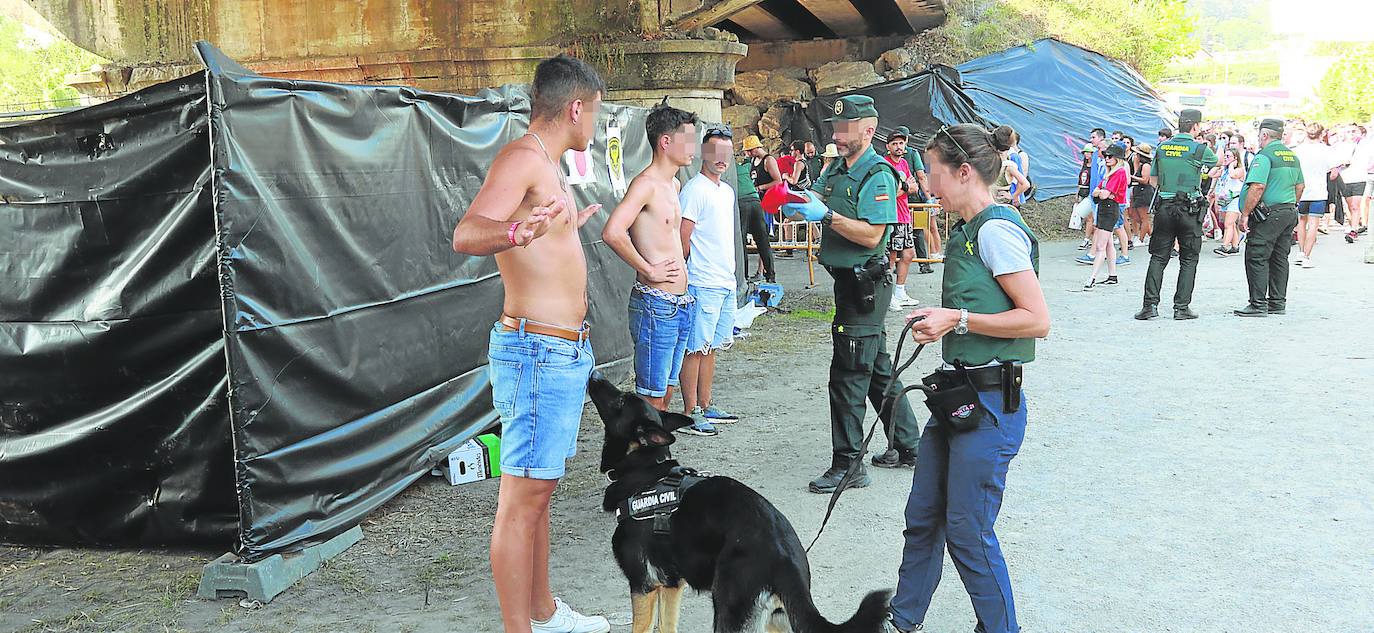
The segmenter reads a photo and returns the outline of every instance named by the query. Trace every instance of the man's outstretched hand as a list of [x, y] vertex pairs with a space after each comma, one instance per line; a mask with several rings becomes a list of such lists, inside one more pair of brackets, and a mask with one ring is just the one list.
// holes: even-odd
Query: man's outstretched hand
[[522, 247], [527, 246], [536, 239], [547, 233], [553, 223], [566, 209], [566, 203], [561, 197], [552, 197], [545, 205], [534, 207], [528, 217], [520, 223], [515, 232], [514, 237], [515, 244]]

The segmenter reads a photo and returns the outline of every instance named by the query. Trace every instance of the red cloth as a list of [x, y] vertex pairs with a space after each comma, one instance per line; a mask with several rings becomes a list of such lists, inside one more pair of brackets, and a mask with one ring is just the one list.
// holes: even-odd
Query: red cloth
[[797, 160], [793, 155], [788, 154], [777, 159], [780, 176], [785, 180], [791, 175], [797, 161]]
[[1112, 173], [1102, 184], [1101, 188], [1105, 189], [1111, 193], [1114, 200], [1120, 204], [1125, 204], [1127, 201], [1127, 190], [1129, 182], [1129, 175], [1127, 169], [1121, 168]]

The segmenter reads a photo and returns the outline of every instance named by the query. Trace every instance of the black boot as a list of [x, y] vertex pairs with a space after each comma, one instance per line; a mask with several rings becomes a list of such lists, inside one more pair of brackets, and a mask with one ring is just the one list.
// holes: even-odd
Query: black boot
[[1135, 320], [1149, 320], [1159, 317], [1158, 309], [1154, 306], [1144, 306], [1139, 312], [1134, 315]]
[[1184, 307], [1174, 309], [1174, 320], [1188, 320], [1197, 319], [1199, 315], [1188, 307], [1184, 305]]
[[1267, 316], [1268, 311], [1266, 307], [1257, 306], [1252, 303], [1241, 309], [1234, 310], [1234, 315], [1245, 317], [1262, 317]]
[[[811, 482], [808, 487], [810, 492], [824, 494], [834, 494], [848, 467], [832, 466], [819, 477]], [[871, 479], [860, 462], [857, 473], [848, 487], [857, 488], [867, 487], [871, 483]]]
[[886, 468], [911, 468], [915, 466], [916, 460], [915, 452], [910, 450], [899, 450], [894, 448], [890, 448], [880, 455], [874, 455], [871, 462], [875, 467]]

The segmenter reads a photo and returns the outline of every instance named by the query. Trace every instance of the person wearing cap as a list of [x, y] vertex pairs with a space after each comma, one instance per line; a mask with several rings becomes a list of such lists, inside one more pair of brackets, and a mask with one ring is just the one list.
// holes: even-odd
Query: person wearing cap
[[[910, 129], [906, 126], [898, 126], [888, 136], [889, 143], [895, 138], [901, 138], [902, 155], [895, 158], [904, 158], [908, 168], [914, 176], [916, 187], [903, 187], [909, 204], [917, 204], [925, 202], [928, 190], [925, 167], [920, 152], [915, 150], [910, 143]], [[929, 248], [925, 235], [926, 226], [918, 227], [913, 225], [914, 253], [915, 259], [929, 259]], [[918, 274], [933, 274], [933, 269], [928, 262], [919, 262], [918, 267]]]
[[1202, 218], [1207, 209], [1207, 202], [1201, 191], [1201, 173], [1217, 164], [1219, 158], [1206, 143], [1197, 141], [1193, 135], [1201, 129], [1201, 111], [1186, 108], [1179, 115], [1179, 132], [1159, 145], [1155, 152], [1153, 172], [1149, 179], [1158, 196], [1152, 236], [1149, 243], [1150, 262], [1145, 281], [1142, 309], [1133, 317], [1141, 321], [1157, 318], [1164, 272], [1172, 256], [1173, 245], [1177, 240], [1179, 251], [1179, 274], [1173, 302], [1175, 320], [1195, 319], [1198, 315], [1190, 308], [1201, 246]]
[[822, 159], [822, 164], [821, 168], [818, 172], [818, 174], [823, 174], [826, 169], [839, 157], [837, 146], [833, 143], [828, 143], [825, 150], [821, 155]]
[[1292, 244], [1292, 235], [1297, 223], [1297, 201], [1303, 195], [1304, 183], [1300, 162], [1295, 153], [1280, 141], [1284, 131], [1284, 122], [1277, 119], [1263, 119], [1259, 130], [1261, 150], [1257, 154], [1246, 177], [1240, 221], [1241, 232], [1248, 231], [1245, 243], [1245, 264], [1249, 293], [1249, 303], [1244, 307], [1233, 312], [1238, 316], [1255, 317], [1285, 313], [1289, 265], [1288, 259]]
[[[787, 203], [782, 208], [783, 213], [823, 224], [819, 260], [834, 279], [835, 315], [832, 325], [833, 353], [828, 384], [832, 439], [832, 460], [830, 466], [808, 486], [813, 493], [833, 494], [852, 463], [857, 470], [849, 485], [862, 488], [871, 482], [860, 455], [866, 400], [881, 411], [883, 394], [895, 379], [892, 360], [888, 353], [884, 322], [895, 287], [885, 252], [893, 223], [897, 223], [898, 179], [890, 164], [879, 156], [871, 147], [879, 118], [872, 97], [851, 94], [836, 101], [829, 121], [840, 159], [834, 160], [806, 194], [808, 201]], [[898, 398], [892, 409], [884, 412], [883, 427], [888, 430], [890, 450], [872, 460], [876, 467], [914, 467], [919, 431], [915, 416], [906, 398]], [[899, 382], [892, 387], [899, 393], [903, 387]]]

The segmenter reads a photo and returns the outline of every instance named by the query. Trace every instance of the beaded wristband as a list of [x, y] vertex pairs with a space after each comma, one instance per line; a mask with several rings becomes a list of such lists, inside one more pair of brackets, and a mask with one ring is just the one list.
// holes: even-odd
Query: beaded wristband
[[517, 221], [510, 224], [507, 234], [508, 242], [513, 246], [521, 246], [516, 242], [515, 235], [518, 227], [521, 223]]

